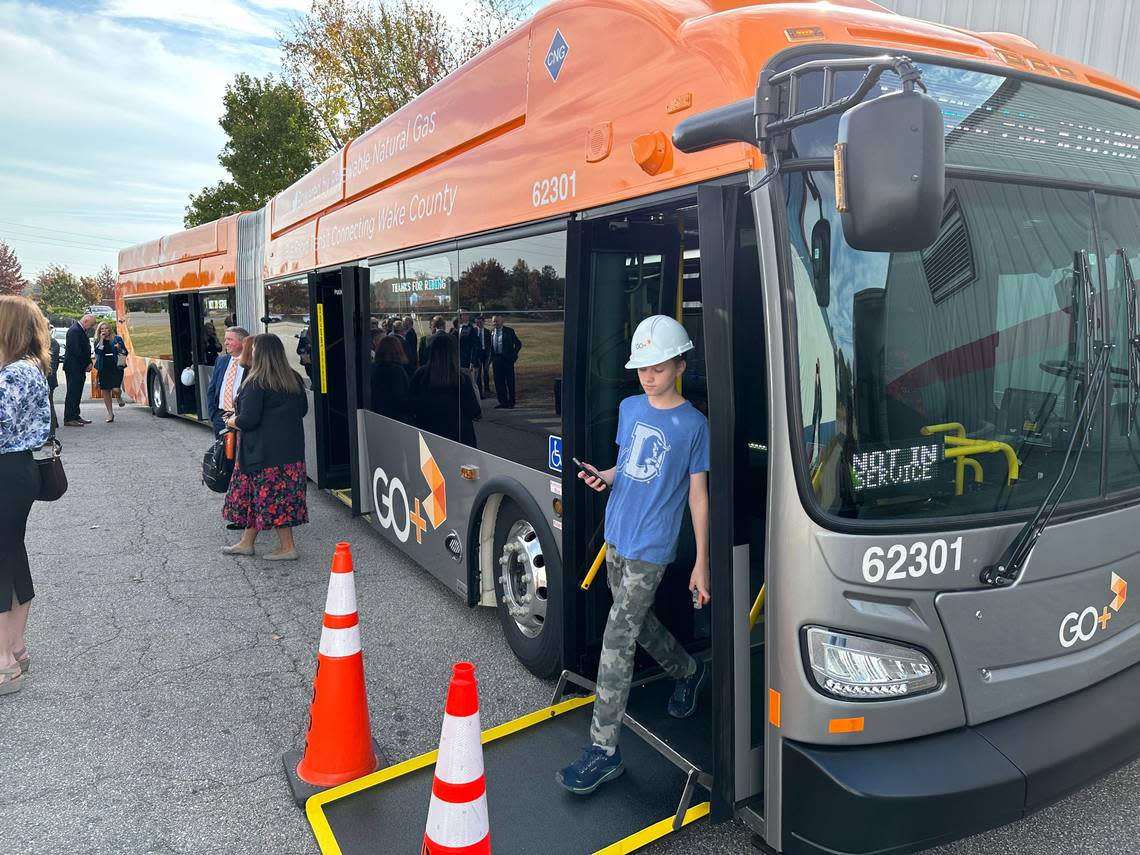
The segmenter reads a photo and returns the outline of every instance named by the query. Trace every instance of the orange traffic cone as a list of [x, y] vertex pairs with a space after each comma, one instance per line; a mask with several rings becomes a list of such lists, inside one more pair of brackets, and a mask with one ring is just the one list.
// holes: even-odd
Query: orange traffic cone
[[[371, 735], [360, 640], [351, 551], [349, 543], [338, 543], [333, 557], [310, 713], [310, 721], [303, 754], [295, 769], [295, 775], [303, 783], [319, 788], [332, 787], [363, 776], [376, 770], [378, 763]], [[302, 794], [294, 792], [300, 803]]]
[[475, 666], [469, 662], [461, 662], [454, 665], [448, 693], [425, 834], [421, 855], [490, 855], [491, 851], [476, 680], [474, 676]]

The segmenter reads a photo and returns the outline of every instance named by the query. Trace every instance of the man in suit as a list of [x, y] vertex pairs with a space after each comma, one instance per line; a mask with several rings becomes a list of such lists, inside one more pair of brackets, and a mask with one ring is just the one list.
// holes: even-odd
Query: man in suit
[[431, 335], [420, 338], [418, 348], [418, 362], [420, 366], [426, 365], [429, 357], [429, 348], [431, 340], [435, 335], [441, 334], [445, 334], [446, 328], [446, 322], [443, 316], [438, 315], [433, 317], [431, 324]]
[[475, 318], [475, 352], [473, 356], [477, 387], [482, 398], [490, 397], [490, 361], [492, 349], [492, 335], [490, 330], [485, 328], [485, 318], [481, 314]]
[[414, 329], [414, 322], [412, 316], [404, 316], [402, 324], [402, 334], [404, 351], [407, 359], [406, 368], [409, 374], [414, 373], [417, 363], [417, 335]]
[[475, 351], [477, 346], [476, 328], [471, 322], [470, 316], [466, 313], [461, 313], [459, 317], [458, 338], [460, 365], [461, 370], [472, 376], [476, 355]]
[[80, 404], [82, 393], [92, 361], [92, 347], [86, 331], [94, 325], [95, 317], [91, 314], [86, 314], [78, 321], [71, 324], [66, 336], [65, 356], [63, 364], [67, 387], [66, 391], [64, 413], [64, 425], [73, 427], [91, 424], [90, 420], [83, 419], [80, 412]]
[[217, 358], [207, 392], [208, 414], [216, 437], [220, 435], [225, 426], [225, 419], [234, 413], [234, 400], [244, 375], [244, 369], [240, 366], [239, 361], [248, 333], [244, 328], [233, 326], [226, 330], [222, 344], [227, 355]]
[[493, 330], [491, 334], [491, 355], [496, 391], [499, 402], [495, 408], [513, 408], [515, 404], [515, 366], [522, 344], [512, 327], [504, 326], [502, 317], [497, 315], [492, 318]]

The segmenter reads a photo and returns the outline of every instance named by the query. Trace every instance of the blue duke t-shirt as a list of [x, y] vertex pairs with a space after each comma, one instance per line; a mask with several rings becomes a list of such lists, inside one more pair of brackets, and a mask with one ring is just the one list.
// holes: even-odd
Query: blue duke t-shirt
[[671, 409], [656, 409], [649, 404], [647, 396], [643, 394], [625, 399], [620, 403], [617, 439], [619, 452], [612, 492], [605, 513], [605, 539], [623, 557], [664, 565], [672, 562], [675, 556], [684, 507], [687, 501], [690, 475], [709, 471], [708, 419], [687, 401]]

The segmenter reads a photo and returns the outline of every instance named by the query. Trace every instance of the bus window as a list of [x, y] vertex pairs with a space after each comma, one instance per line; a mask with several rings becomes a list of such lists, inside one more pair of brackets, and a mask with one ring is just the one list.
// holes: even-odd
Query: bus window
[[127, 326], [130, 336], [132, 350], [135, 355], [154, 359], [167, 360], [173, 359], [173, 347], [167, 295], [162, 295], [157, 297], [129, 298], [124, 301], [127, 314]]
[[[271, 319], [267, 331], [281, 339], [290, 367], [311, 380], [312, 363], [308, 356], [312, 346], [308, 285], [304, 279], [279, 282], [267, 285], [265, 289], [266, 316]], [[258, 333], [254, 328], [250, 333]]]
[[539, 470], [547, 470], [550, 436], [562, 436], [562, 371], [564, 328], [566, 237], [564, 231], [461, 250], [458, 289], [459, 345], [461, 361], [480, 395], [483, 415], [476, 428], [481, 449]]
[[[844, 517], [870, 518], [930, 517], [986, 513], [1037, 506], [1060, 470], [1091, 365], [1089, 354], [1098, 338], [1101, 294], [1090, 199], [1084, 192], [948, 178], [942, 233], [928, 250], [906, 253], [876, 253], [853, 251], [842, 238], [842, 224], [834, 208], [834, 175], [829, 172], [797, 172], [785, 177], [799, 365], [798, 393], [803, 454], [812, 493], [823, 509]], [[821, 218], [831, 223], [830, 300], [821, 306], [815, 286], [809, 236]], [[1099, 494], [1101, 430], [1097, 425], [1067, 495], [1070, 500]], [[971, 455], [968, 469], [943, 453], [948, 446], [987, 440], [990, 450]], [[1115, 368], [1111, 385], [1125, 386], [1127, 371]]]
[[1110, 490], [1133, 489], [1140, 483], [1140, 425], [1137, 421], [1137, 405], [1140, 399], [1140, 350], [1135, 342], [1140, 333], [1140, 306], [1137, 280], [1140, 276], [1140, 237], [1137, 232], [1137, 224], [1140, 220], [1140, 204], [1135, 199], [1097, 195], [1097, 222], [1102, 230], [1101, 240], [1108, 291], [1109, 338], [1115, 345], [1112, 354], [1111, 418], [1108, 433], [1108, 486]]
[[[368, 358], [373, 361], [383, 339], [389, 336], [398, 337], [407, 361], [405, 368], [410, 378], [404, 412], [390, 408], [391, 400], [384, 391], [391, 378], [378, 366], [369, 365], [368, 405], [373, 411], [409, 421], [424, 431], [478, 446], [478, 427], [473, 438], [460, 417], [459, 386], [455, 387], [454, 397], [433, 386], [426, 369], [435, 347], [451, 348], [455, 370], [459, 368], [458, 339], [449, 338], [443, 343], [437, 337], [448, 337], [455, 303], [458, 256], [455, 251], [372, 265], [370, 272]], [[412, 318], [414, 345], [404, 329], [407, 318]]]
[[201, 295], [201, 311], [203, 322], [199, 345], [200, 363], [213, 366], [223, 351], [223, 340], [226, 328], [235, 324], [234, 291], [210, 292]]

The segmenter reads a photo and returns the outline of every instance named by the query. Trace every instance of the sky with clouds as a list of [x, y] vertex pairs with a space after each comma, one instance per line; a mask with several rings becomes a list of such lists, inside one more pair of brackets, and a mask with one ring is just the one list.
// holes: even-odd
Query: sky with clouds
[[[4, 92], [4, 120], [0, 134], [0, 238], [14, 249], [29, 280], [50, 263], [63, 264], [79, 275], [93, 273], [106, 263], [115, 269], [118, 248], [181, 229], [188, 195], [225, 177], [217, 158], [225, 137], [218, 124], [225, 85], [240, 71], [259, 76], [280, 72], [277, 36], [310, 7], [305, 0], [0, 0], [0, 92]], [[460, 19], [464, 0], [432, 0], [449, 18]]]

